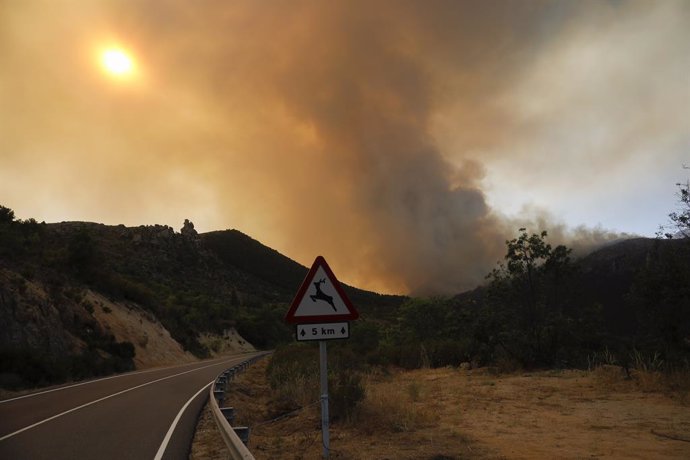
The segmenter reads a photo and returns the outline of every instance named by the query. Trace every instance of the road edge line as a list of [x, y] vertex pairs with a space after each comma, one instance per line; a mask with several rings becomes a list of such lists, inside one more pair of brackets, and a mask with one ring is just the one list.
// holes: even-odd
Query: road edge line
[[[179, 365], [174, 365], [147, 369], [123, 373], [81, 382], [69, 384], [65, 386], [49, 389], [14, 397], [8, 399], [0, 400], [0, 404], [36, 396], [44, 394], [68, 389], [89, 384], [100, 382], [106, 380], [129, 376], [135, 375], [139, 375], [153, 372], [166, 370], [177, 367], [183, 367], [189, 365], [199, 364], [199, 362], [192, 362]], [[217, 358], [218, 362], [224, 358]]]
[[208, 387], [214, 383], [215, 379], [205, 385], [190, 398], [182, 407], [173, 421], [160, 446], [153, 460], [161, 460], [174, 431], [182, 415], [186, 409], [191, 403], [195, 399]]
[[10, 438], [16, 435], [53, 420], [78, 410], [128, 392], [155, 383], [182, 375], [217, 365], [222, 363], [216, 363], [169, 376], [165, 377], [132, 387], [81, 405], [45, 419], [6, 435], [0, 438], [0, 442]]

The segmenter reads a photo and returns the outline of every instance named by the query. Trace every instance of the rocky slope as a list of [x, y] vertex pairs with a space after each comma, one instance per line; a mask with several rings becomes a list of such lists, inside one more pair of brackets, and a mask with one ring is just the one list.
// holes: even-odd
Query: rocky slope
[[[0, 387], [11, 388], [44, 384], [195, 359], [221, 353], [252, 350], [254, 346], [266, 348], [291, 339], [291, 331], [281, 320], [307, 269], [238, 231], [226, 231], [200, 235], [188, 220], [178, 233], [168, 226], [109, 226], [87, 222], [39, 223], [33, 220], [19, 221], [10, 218], [0, 222]], [[347, 288], [362, 311], [393, 312], [404, 298]]]

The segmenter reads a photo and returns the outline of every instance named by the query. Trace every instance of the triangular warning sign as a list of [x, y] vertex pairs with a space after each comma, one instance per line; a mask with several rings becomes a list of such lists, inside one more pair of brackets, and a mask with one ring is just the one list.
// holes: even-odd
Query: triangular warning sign
[[323, 257], [318, 255], [298, 291], [285, 318], [287, 323], [308, 323], [331, 322], [354, 320], [358, 318], [359, 314], [348, 298], [343, 289]]

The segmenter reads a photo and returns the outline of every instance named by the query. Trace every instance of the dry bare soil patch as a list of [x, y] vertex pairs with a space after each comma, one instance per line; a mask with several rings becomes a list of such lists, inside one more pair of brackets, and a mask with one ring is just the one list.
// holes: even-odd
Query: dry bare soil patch
[[[643, 392], [635, 382], [626, 380], [613, 369], [594, 371], [552, 371], [503, 375], [493, 375], [485, 369], [467, 370], [445, 368], [405, 372], [395, 371], [370, 375], [366, 379], [367, 398], [351, 420], [334, 422], [331, 426], [332, 459], [372, 459], [549, 458], [690, 459], [690, 410], [686, 398], [672, 397], [656, 392]], [[319, 459], [321, 454], [320, 415], [317, 401], [301, 410], [281, 417], [280, 401], [273, 395], [265, 379], [266, 359], [251, 368], [231, 385], [227, 404], [238, 408], [238, 424], [252, 426], [250, 449], [257, 459]]]

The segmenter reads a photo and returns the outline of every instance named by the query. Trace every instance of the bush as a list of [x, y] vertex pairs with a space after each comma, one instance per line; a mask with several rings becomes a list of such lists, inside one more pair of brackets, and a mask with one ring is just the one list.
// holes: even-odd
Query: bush
[[365, 399], [365, 389], [362, 380], [361, 375], [357, 373], [352, 373], [342, 370], [333, 374], [329, 381], [329, 407], [331, 418], [335, 420], [350, 419], [357, 409], [359, 404]]
[[113, 342], [105, 349], [114, 356], [121, 358], [125, 360], [132, 360], [135, 356], [135, 349], [134, 345], [130, 342]]
[[254, 308], [243, 313], [237, 320], [237, 329], [239, 334], [256, 347], [260, 349], [269, 349], [291, 341], [294, 328], [288, 326], [283, 322], [283, 317], [287, 308], [285, 305], [262, 304]]
[[4, 349], [0, 351], [0, 363], [2, 363], [2, 379], [0, 379], [0, 384], [3, 388], [11, 390], [16, 390], [46, 385], [61, 381], [69, 376], [68, 369], [62, 364], [48, 359], [45, 354], [37, 351], [29, 350]]
[[[319, 350], [311, 344], [304, 344], [298, 343], [285, 346], [275, 352], [266, 370], [269, 383], [274, 392], [277, 404], [283, 410], [292, 410], [318, 401], [320, 392]], [[336, 347], [329, 357], [329, 402], [330, 416], [335, 420], [350, 418], [360, 403], [365, 397], [365, 392], [361, 374], [352, 371], [352, 367], [348, 365], [353, 359], [349, 348], [340, 350]]]
[[117, 299], [122, 299], [134, 302], [154, 310], [159, 303], [155, 293], [150, 287], [142, 283], [125, 277], [116, 273], [110, 273], [100, 278], [97, 284], [102, 291]]
[[318, 351], [312, 346], [297, 343], [285, 346], [279, 349], [274, 353], [266, 370], [269, 383], [274, 393], [277, 404], [283, 410], [292, 410], [306, 405], [318, 399], [319, 391], [319, 370]]

